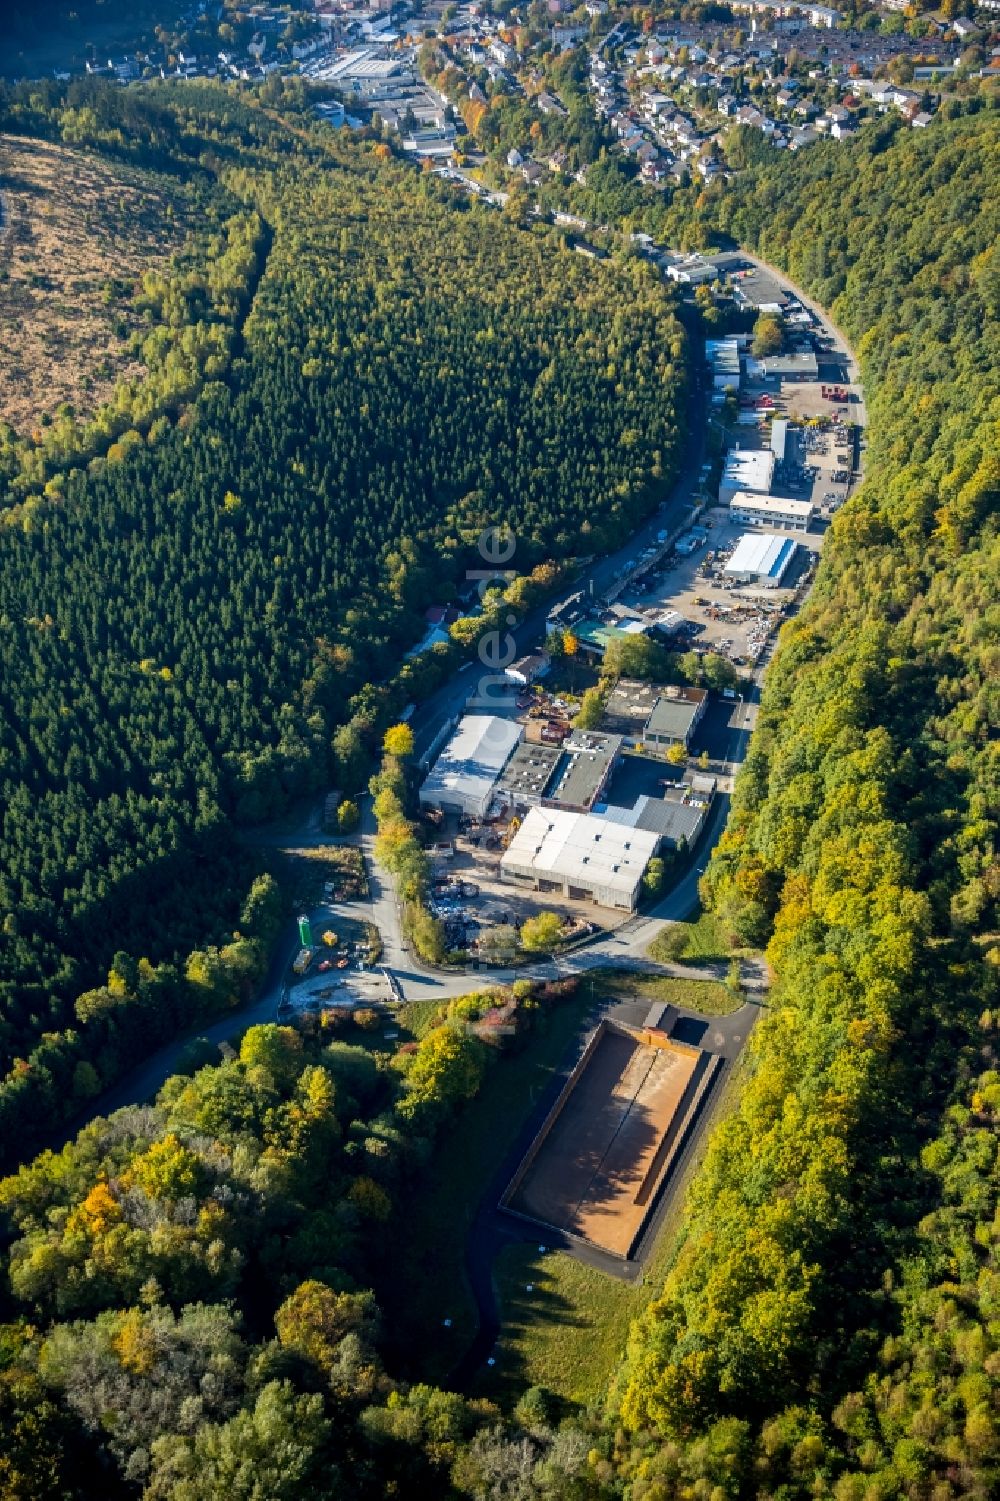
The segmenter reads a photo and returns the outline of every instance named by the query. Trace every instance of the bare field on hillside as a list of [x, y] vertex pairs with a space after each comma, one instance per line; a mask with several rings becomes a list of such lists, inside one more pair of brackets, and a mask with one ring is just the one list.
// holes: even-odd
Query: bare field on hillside
[[52, 414], [65, 401], [80, 415], [92, 414], [120, 378], [139, 369], [128, 349], [129, 335], [142, 324], [132, 302], [133, 287], [143, 271], [162, 266], [186, 238], [186, 207], [182, 195], [170, 195], [138, 171], [106, 164], [80, 151], [50, 143], [0, 136], [0, 419], [26, 434], [43, 414]]

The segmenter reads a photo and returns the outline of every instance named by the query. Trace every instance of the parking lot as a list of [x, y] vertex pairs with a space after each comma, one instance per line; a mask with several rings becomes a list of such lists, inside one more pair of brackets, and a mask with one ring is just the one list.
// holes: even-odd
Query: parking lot
[[391, 1002], [394, 998], [391, 987], [380, 968], [353, 964], [347, 971], [337, 974], [311, 973], [289, 988], [287, 999], [288, 1011], [279, 1011], [280, 1021], [296, 1012], [309, 1011], [318, 1013], [323, 1010], [343, 1007], [350, 1008]]
[[731, 524], [726, 507], [714, 507], [701, 518], [709, 533], [708, 542], [690, 557], [673, 560], [645, 577], [622, 596], [622, 603], [638, 609], [660, 608], [676, 610], [686, 624], [674, 638], [675, 649], [717, 652], [742, 667], [755, 663], [779, 625], [800, 584], [811, 570], [824, 538], [821, 532], [781, 534], [792, 536], [801, 546], [781, 588], [754, 588], [726, 579], [722, 570], [736, 543], [748, 528]]

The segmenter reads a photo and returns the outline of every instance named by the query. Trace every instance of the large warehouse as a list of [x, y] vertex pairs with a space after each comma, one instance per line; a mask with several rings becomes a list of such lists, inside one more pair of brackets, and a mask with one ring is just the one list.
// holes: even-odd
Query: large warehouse
[[752, 359], [748, 364], [748, 374], [751, 379], [790, 381], [807, 381], [814, 382], [818, 380], [818, 364], [816, 356], [812, 351], [804, 351], [768, 356], [758, 361]]
[[511, 720], [489, 715], [466, 715], [460, 721], [453, 735], [442, 751], [419, 792], [420, 804], [441, 808], [444, 812], [483, 818], [488, 811], [497, 781], [523, 735], [523, 727]]
[[660, 835], [590, 814], [574, 813], [557, 809], [531, 807], [500, 863], [501, 878], [542, 891], [559, 891], [569, 898], [594, 900], [599, 905], [631, 911], [637, 906], [644, 873], [659, 844]]
[[792, 539], [765, 534], [756, 535], [746, 534], [739, 541], [724, 570], [727, 577], [739, 582], [765, 587], [778, 587], [794, 558], [799, 545]]
[[713, 371], [713, 385], [715, 390], [724, 392], [727, 388], [737, 390], [740, 385], [740, 354], [738, 340], [734, 337], [717, 340], [706, 340], [705, 345], [706, 358]]

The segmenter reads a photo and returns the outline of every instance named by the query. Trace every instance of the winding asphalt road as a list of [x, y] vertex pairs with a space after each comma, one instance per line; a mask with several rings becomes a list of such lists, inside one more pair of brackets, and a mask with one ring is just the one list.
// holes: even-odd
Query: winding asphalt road
[[[651, 941], [667, 924], [688, 918], [698, 905], [698, 881], [726, 824], [730, 798], [725, 792], [716, 797], [688, 870], [652, 910], [573, 954], [520, 969], [485, 972], [492, 984], [527, 976], [549, 977], [578, 973], [602, 966], [639, 967], [684, 975], [682, 966], [655, 966], [643, 957]], [[57, 1149], [91, 1119], [129, 1105], [149, 1100], [178, 1067], [185, 1050], [195, 1036], [217, 1044], [249, 1026], [274, 1019], [298, 940], [291, 924], [274, 952], [258, 996], [250, 1003], [157, 1050], [93, 1100], [83, 1112], [54, 1131], [47, 1145]], [[383, 935], [385, 965], [393, 974], [405, 999], [446, 999], [466, 992], [477, 982], [475, 973], [447, 974], [426, 969], [404, 946], [397, 907], [390, 881], [373, 860], [374, 824], [369, 801], [363, 809], [361, 842], [369, 872], [371, 917]], [[602, 594], [629, 569], [662, 529], [678, 524], [698, 491], [707, 423], [706, 386], [698, 370], [693, 392], [690, 438], [683, 468], [667, 502], [613, 555], [593, 562], [574, 586]], [[466, 672], [445, 685], [420, 706], [411, 720], [416, 734], [426, 742], [464, 707], [476, 677]], [[839, 351], [848, 357], [850, 373], [856, 382], [857, 366], [853, 352], [827, 316], [781, 272], [753, 256], [748, 257], [790, 287], [811, 308]], [[727, 758], [734, 770], [744, 759], [750, 734], [750, 705], [758, 690], [762, 667], [753, 693], [740, 703]], [[535, 610], [512, 632], [520, 652], [532, 646], [543, 628], [549, 606]], [[289, 843], [313, 844], [325, 841], [315, 813], [306, 836]], [[743, 974], [747, 990], [761, 992], [767, 977], [759, 971]], [[324, 906], [311, 914], [318, 920], [336, 913], [336, 907]]]
[[[405, 1000], [450, 998], [474, 988], [479, 978], [498, 984], [522, 977], [554, 978], [610, 967], [705, 977], [705, 970], [653, 963], [645, 956], [651, 942], [667, 925], [688, 918], [698, 905], [698, 883], [728, 820], [730, 797], [724, 790], [716, 797], [685, 873], [652, 909], [568, 955], [515, 970], [448, 973], [427, 969], [405, 947], [394, 889], [374, 857], [375, 824], [370, 799], [364, 801], [359, 839], [369, 874], [368, 913], [383, 939], [383, 960]], [[526, 1121], [482, 1197], [466, 1246], [466, 1271], [479, 1315], [477, 1335], [452, 1374], [451, 1385], [467, 1388], [495, 1346], [501, 1331], [501, 1316], [493, 1274], [496, 1255], [507, 1244], [537, 1237], [499, 1212], [499, 1198], [572, 1068], [598, 1011], [615, 1003], [604, 1001], [582, 1022], [576, 1045]], [[678, 525], [698, 490], [707, 424], [706, 389], [699, 371], [692, 406], [692, 432], [684, 467], [668, 501], [614, 556], [593, 562], [574, 586], [602, 594], [629, 570], [660, 530]], [[54, 1132], [48, 1145], [57, 1150], [92, 1118], [151, 1098], [180, 1064], [190, 1036], [164, 1046], [90, 1103], [86, 1111]], [[276, 949], [256, 1000], [197, 1031], [194, 1035], [219, 1044], [245, 1028], [275, 1018], [298, 942], [298, 933], [291, 924]], [[743, 966], [743, 984], [749, 1000], [736, 1014], [713, 1021], [712, 1049], [722, 1055], [729, 1070], [753, 1026], [768, 979], [763, 963]], [[463, 708], [476, 686], [476, 674], [466, 670], [420, 705], [411, 720], [419, 746], [426, 746]], [[642, 1256], [655, 1239], [673, 1187], [679, 1181], [712, 1113], [712, 1100], [691, 1129], [679, 1163], [648, 1224], [638, 1260], [623, 1270], [625, 1276], [640, 1277]], [[734, 772], [745, 758], [767, 653], [756, 671], [750, 693], [735, 705], [726, 769]], [[847, 363], [847, 374], [858, 395], [853, 416], [862, 426], [866, 420], [854, 354], [825, 314], [781, 273], [751, 255], [750, 259], [785, 283], [812, 310]], [[544, 628], [547, 608], [536, 609], [512, 632], [519, 652], [532, 646]], [[326, 842], [315, 810], [304, 833], [285, 842], [296, 847]], [[573, 1254], [620, 1275], [601, 1253], [573, 1243]], [[317, 922], [348, 910], [329, 903], [310, 914]], [[543, 1240], [552, 1250], [564, 1243], [554, 1231], [546, 1231]], [[349, 915], [360, 915], [356, 902]]]
[[[405, 946], [391, 881], [374, 860], [375, 825], [369, 798], [364, 802], [360, 840], [368, 871], [370, 894], [366, 903], [323, 903], [308, 914], [317, 925], [338, 916], [368, 917], [378, 926], [383, 942], [383, 965], [391, 972], [406, 1000], [445, 1000], [467, 993], [479, 983], [504, 984], [519, 978], [553, 979], [608, 966], [635, 968], [683, 977], [705, 978], [705, 970], [676, 965], [658, 965], [644, 957], [650, 943], [666, 926], [689, 917], [698, 906], [698, 882], [727, 821], [730, 798], [726, 793], [716, 797], [688, 867], [674, 887], [649, 912], [626, 921], [620, 928], [566, 956], [510, 969], [488, 968], [450, 972], [433, 970], [422, 964]], [[297, 927], [291, 922], [276, 948], [256, 999], [160, 1048], [90, 1102], [83, 1111], [55, 1129], [44, 1145], [57, 1151], [91, 1119], [153, 1098], [166, 1079], [178, 1070], [186, 1050], [195, 1038], [220, 1044], [250, 1026], [275, 1020], [290, 966], [299, 946]], [[736, 766], [743, 758], [750, 733], [744, 726], [735, 728], [728, 761]], [[313, 814], [310, 831], [286, 842], [298, 848], [328, 842]], [[744, 987], [751, 993], [765, 989], [767, 979], [760, 967], [744, 971]]]

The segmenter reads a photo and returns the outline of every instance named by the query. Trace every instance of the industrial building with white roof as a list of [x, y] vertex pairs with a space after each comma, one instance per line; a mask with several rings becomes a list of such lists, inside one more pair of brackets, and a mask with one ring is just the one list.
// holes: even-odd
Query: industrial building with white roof
[[449, 812], [480, 818], [486, 816], [498, 780], [524, 733], [523, 726], [513, 721], [492, 715], [464, 715], [419, 791], [419, 803]]
[[764, 587], [778, 587], [792, 562], [799, 546], [793, 539], [766, 534], [746, 534], [740, 538], [732, 555], [725, 565], [725, 574], [734, 580]]
[[570, 899], [591, 899], [602, 906], [632, 911], [637, 905], [644, 873], [662, 838], [657, 832], [636, 828], [604, 817], [549, 808], [532, 807], [527, 814], [500, 862], [501, 878], [542, 891], [558, 891]]
[[719, 504], [727, 504], [736, 493], [748, 491], [765, 495], [769, 492], [773, 478], [776, 456], [768, 449], [737, 449], [726, 455], [719, 491]]
[[811, 501], [763, 494], [747, 490], [734, 492], [729, 501], [730, 520], [737, 525], [768, 526], [780, 526], [786, 529], [806, 532], [815, 512]]

